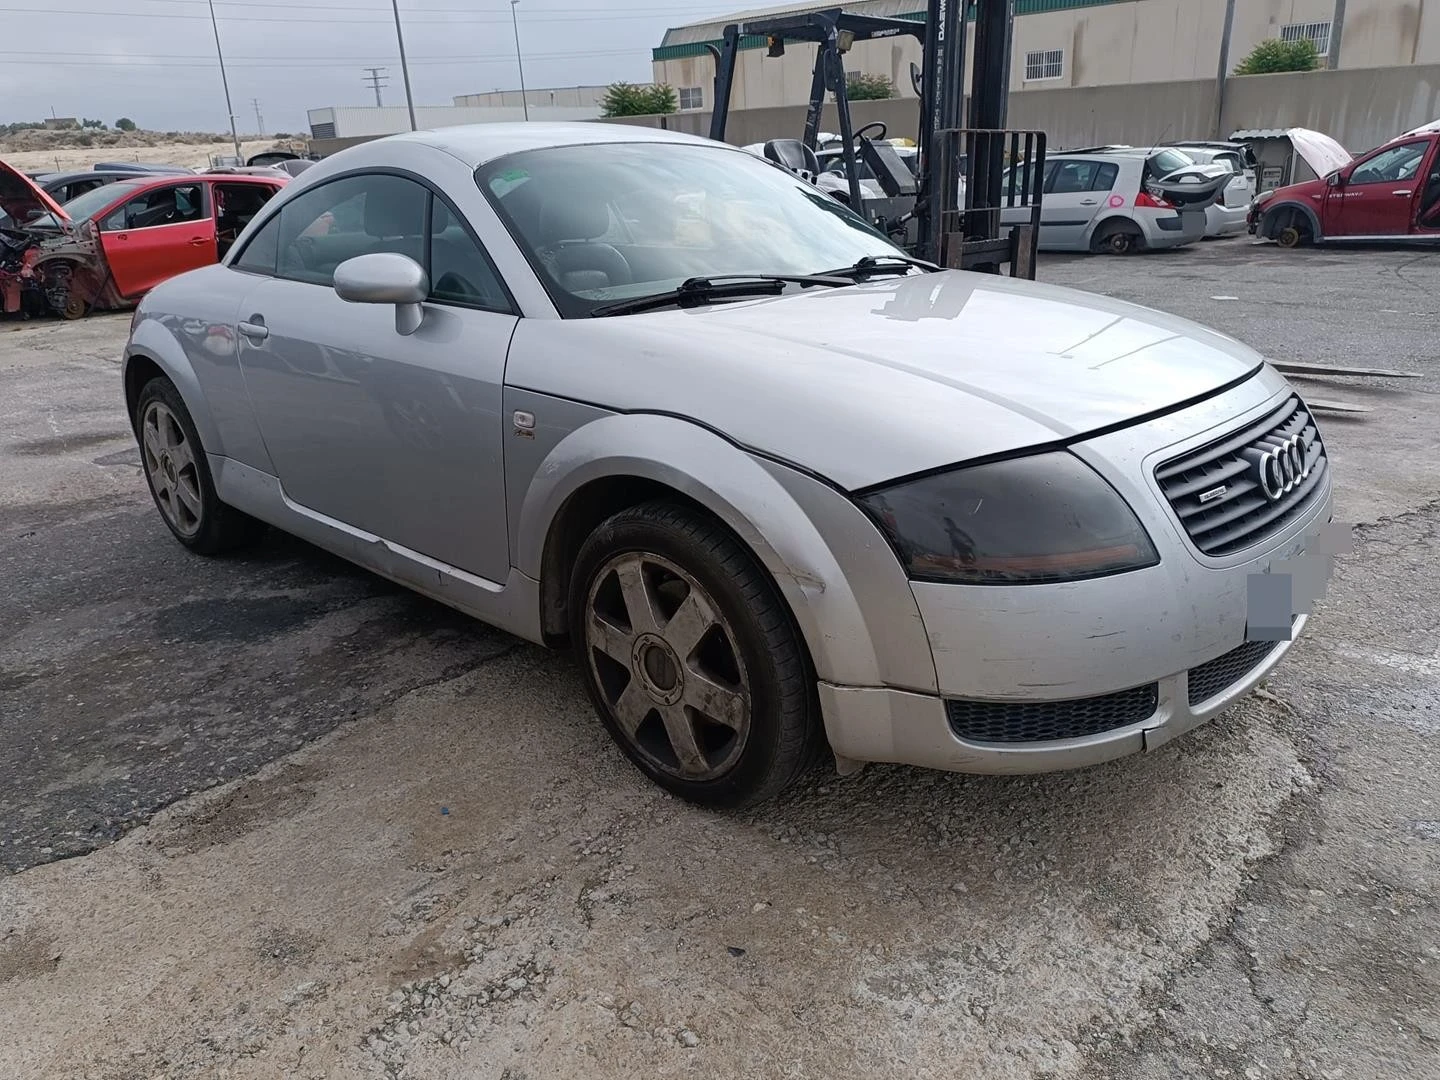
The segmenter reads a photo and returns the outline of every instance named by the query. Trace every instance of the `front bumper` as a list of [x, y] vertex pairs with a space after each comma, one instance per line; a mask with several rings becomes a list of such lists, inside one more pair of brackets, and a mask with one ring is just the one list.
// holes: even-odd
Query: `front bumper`
[[1309, 617], [1298, 616], [1291, 641], [1278, 642], [1255, 664], [1219, 692], [1193, 705], [1189, 704], [1191, 672], [1181, 671], [1159, 679], [1156, 709], [1143, 720], [1092, 735], [1069, 739], [1024, 743], [984, 743], [958, 738], [953, 729], [945, 698], [897, 690], [842, 687], [822, 682], [818, 690], [832, 746], [839, 757], [868, 762], [890, 762], [949, 771], [989, 774], [1023, 774], [1082, 768], [1162, 746], [1213, 718], [1253, 690], [1281, 660], [1302, 632]]
[[1302, 512], [1254, 547], [1226, 557], [1206, 557], [1191, 544], [1154, 479], [1156, 466], [1266, 415], [1293, 392], [1282, 377], [1268, 369], [1234, 390], [1173, 414], [1078, 444], [1072, 450], [1098, 469], [1134, 508], [1162, 556], [1158, 566], [1072, 583], [1013, 587], [910, 584], [937, 673], [935, 692], [821, 683], [820, 694], [832, 747], [841, 759], [894, 762], [951, 770], [993, 773], [1045, 771], [1085, 766], [1164, 744], [1218, 714], [1264, 679], [1306, 627], [1308, 603], [1297, 603], [1288, 642], [1246, 642], [1249, 578], [1302, 551], [1313, 553], [1332, 515], [1330, 476]]

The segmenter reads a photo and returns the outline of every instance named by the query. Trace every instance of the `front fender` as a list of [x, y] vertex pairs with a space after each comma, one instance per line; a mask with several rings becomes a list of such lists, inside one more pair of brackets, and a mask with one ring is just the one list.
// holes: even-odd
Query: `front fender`
[[224, 454], [218, 427], [198, 376], [182, 345], [164, 319], [146, 315], [143, 310], [137, 315], [134, 328], [125, 349], [122, 364], [122, 385], [129, 389], [135, 364], [148, 362], [156, 366], [178, 389], [207, 453]]
[[746, 543], [772, 577], [797, 621], [820, 680], [851, 686], [895, 685], [934, 692], [937, 680], [920, 616], [899, 563], [873, 524], [845, 496], [819, 480], [743, 450], [704, 427], [676, 418], [647, 414], [617, 414], [589, 422], [558, 441], [536, 471], [520, 508], [515, 559], [518, 570], [538, 579], [551, 526], [569, 498], [590, 482], [618, 477], [636, 477], [666, 485], [705, 507]]

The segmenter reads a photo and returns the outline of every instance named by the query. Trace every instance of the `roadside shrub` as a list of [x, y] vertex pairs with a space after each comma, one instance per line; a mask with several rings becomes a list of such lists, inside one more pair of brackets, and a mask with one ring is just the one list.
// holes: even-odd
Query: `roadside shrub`
[[895, 89], [893, 83], [888, 77], [881, 75], [870, 75], [862, 73], [852, 73], [847, 75], [847, 93], [850, 100], [883, 100], [895, 97]]
[[678, 112], [678, 98], [674, 90], [666, 85], [640, 86], [621, 82], [610, 85], [601, 103], [603, 117], [615, 117], [666, 114]]
[[1273, 38], [1261, 42], [1235, 69], [1234, 75], [1249, 75], [1312, 71], [1319, 67], [1319, 55], [1312, 40], [1304, 38], [1291, 42]]

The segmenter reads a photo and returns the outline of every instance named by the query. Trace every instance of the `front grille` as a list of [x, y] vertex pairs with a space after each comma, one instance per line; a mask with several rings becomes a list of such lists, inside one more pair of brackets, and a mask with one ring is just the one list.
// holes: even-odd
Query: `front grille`
[[1151, 684], [1097, 697], [1049, 702], [1002, 702], [948, 699], [946, 704], [950, 726], [956, 736], [974, 742], [1005, 743], [1043, 742], [1088, 736], [1138, 723], [1152, 716], [1158, 704], [1158, 683]]
[[1243, 678], [1263, 662], [1278, 646], [1280, 642], [1256, 641], [1246, 643], [1215, 659], [1190, 670], [1188, 681], [1188, 702], [1193, 707], [1219, 694]]
[[[1284, 405], [1252, 425], [1159, 466], [1155, 475], [1166, 497], [1195, 546], [1206, 555], [1222, 556], [1238, 552], [1282, 530], [1290, 521], [1305, 511], [1320, 493], [1329, 462], [1315, 423], [1303, 402], [1293, 395]], [[1300, 475], [1288, 490], [1279, 490], [1289, 477], [1272, 458], [1272, 451], [1287, 445], [1294, 435], [1299, 437], [1299, 456], [1290, 458], [1291, 465], [1300, 464]]]

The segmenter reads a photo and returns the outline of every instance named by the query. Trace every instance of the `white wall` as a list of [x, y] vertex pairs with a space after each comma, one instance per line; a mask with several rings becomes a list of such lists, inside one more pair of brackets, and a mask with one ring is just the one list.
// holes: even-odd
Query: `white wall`
[[[1122, 0], [1117, 3], [1020, 16], [1015, 19], [1010, 87], [1014, 91], [1148, 83], [1216, 78], [1226, 4], [1225, 0]], [[1340, 68], [1383, 68], [1440, 62], [1440, 0], [1347, 0]], [[783, 58], [769, 59], [762, 48], [739, 53], [731, 108], [743, 109], [802, 103], [808, 99], [815, 48], [806, 44], [792, 44]], [[1286, 24], [1332, 21], [1336, 0], [1236, 0], [1230, 59], [1231, 69], [1261, 41], [1277, 36]], [[858, 43], [845, 58], [847, 71], [888, 75], [902, 97], [910, 97], [909, 64], [921, 62], [921, 46], [914, 38], [904, 37]], [[675, 87], [702, 87], [705, 110], [710, 109], [715, 62], [707, 55], [653, 63], [654, 79]], [[1060, 79], [1026, 80], [1026, 53], [1062, 49], [1065, 55]], [[973, 49], [967, 48], [966, 90], [973, 70]], [[696, 35], [673, 31], [670, 39], [690, 40]]]
[[[368, 136], [382, 136], [410, 130], [409, 114], [405, 105], [377, 107], [339, 107], [309, 110], [310, 124], [333, 122], [335, 126], [335, 137], [341, 139]], [[416, 124], [422, 129], [447, 127], [479, 123], [521, 121], [525, 119], [524, 110], [519, 104], [511, 107], [495, 108], [445, 106], [415, 106]], [[529, 120], [572, 121], [597, 119], [601, 113], [598, 107], [553, 108], [530, 106]]]

